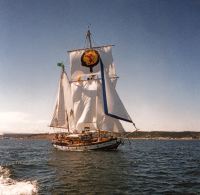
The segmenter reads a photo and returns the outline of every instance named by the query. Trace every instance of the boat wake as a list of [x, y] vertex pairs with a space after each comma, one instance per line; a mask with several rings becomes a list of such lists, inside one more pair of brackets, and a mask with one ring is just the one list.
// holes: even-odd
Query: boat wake
[[17, 181], [10, 178], [10, 170], [6, 167], [4, 167], [0, 166], [0, 195], [36, 195], [38, 191], [37, 185], [37, 181]]

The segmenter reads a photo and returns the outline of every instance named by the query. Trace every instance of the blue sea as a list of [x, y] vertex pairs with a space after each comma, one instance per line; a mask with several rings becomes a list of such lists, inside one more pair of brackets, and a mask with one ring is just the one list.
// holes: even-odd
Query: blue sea
[[200, 194], [200, 140], [136, 140], [126, 141], [124, 145], [120, 146], [117, 151], [109, 151], [67, 152], [59, 151], [53, 148], [50, 141], [38, 140], [27, 140], [5, 139], [0, 141], [0, 195], [25, 194], [58, 195], [68, 194], [77, 195], [75, 194], [90, 195], [97, 194], [101, 195], [152, 194]]

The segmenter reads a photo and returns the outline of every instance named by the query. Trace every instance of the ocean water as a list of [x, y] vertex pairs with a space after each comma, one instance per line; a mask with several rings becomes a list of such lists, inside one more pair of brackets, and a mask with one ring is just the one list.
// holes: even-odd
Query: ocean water
[[76, 194], [91, 195], [95, 194], [100, 195], [131, 194], [200, 194], [200, 141], [196, 140], [187, 141], [167, 140], [134, 140], [127, 142], [116, 151], [104, 152], [106, 151], [74, 152], [68, 152], [58, 151], [54, 149], [49, 141], [37, 140], [21, 140], [7, 139], [5, 140], [0, 140], [0, 195], [37, 194], [51, 195]]

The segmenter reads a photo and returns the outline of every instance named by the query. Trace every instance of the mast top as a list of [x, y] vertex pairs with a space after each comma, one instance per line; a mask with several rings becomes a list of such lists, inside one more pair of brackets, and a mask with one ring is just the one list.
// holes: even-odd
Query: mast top
[[[111, 47], [116, 45], [110, 45], [112, 44], [108, 45], [95, 46], [97, 47], [92, 46], [92, 34], [90, 30], [90, 26], [89, 24], [88, 29], [86, 33], [85, 42], [84, 48], [76, 49], [69, 50], [67, 51], [68, 53], [76, 51], [81, 51], [81, 50], [85, 51], [87, 49], [97, 49], [97, 50], [102, 48], [105, 47]], [[94, 39], [93, 42], [94, 44]]]
[[88, 30], [86, 34], [86, 40], [88, 44], [89, 42], [89, 47], [92, 48], [91, 35], [91, 33], [89, 28], [88, 26]]
[[65, 72], [65, 68], [64, 63], [60, 62], [56, 64], [58, 65], [57, 66], [61, 67], [62, 68], [62, 72]]

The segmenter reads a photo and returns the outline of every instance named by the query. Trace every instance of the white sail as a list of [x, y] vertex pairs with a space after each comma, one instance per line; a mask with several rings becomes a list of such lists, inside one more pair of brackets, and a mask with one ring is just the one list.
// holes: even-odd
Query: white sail
[[81, 131], [88, 127], [91, 129], [96, 129], [96, 107], [97, 87], [97, 81], [95, 80], [89, 80], [87, 81], [74, 82], [71, 84], [72, 88], [72, 95], [74, 106], [74, 119], [76, 126], [75, 125], [76, 130], [80, 132]]
[[[82, 66], [81, 61], [81, 57], [85, 50], [83, 49], [71, 51], [69, 52], [71, 69], [71, 77], [72, 81], [78, 81], [76, 82], [72, 82], [72, 88], [74, 108], [75, 129], [79, 131], [83, 130], [87, 125], [91, 128], [106, 130], [117, 132], [124, 132], [124, 128], [119, 121], [119, 119], [124, 119], [130, 122], [131, 120], [118, 95], [115, 89], [116, 83], [117, 82], [115, 68], [113, 61], [112, 52], [112, 46], [105, 46], [101, 47], [95, 48], [99, 53], [100, 57], [104, 64], [104, 70], [107, 74], [105, 81], [105, 90], [108, 97], [107, 102], [103, 102], [102, 90], [98, 86], [100, 82], [97, 80], [86, 80], [91, 75], [89, 67]], [[93, 67], [93, 72], [92, 74], [100, 76], [101, 72], [101, 68], [100, 63]], [[104, 109], [104, 104], [108, 104], [108, 113], [105, 114]], [[115, 117], [119, 115], [119, 118]]]
[[73, 105], [71, 95], [71, 87], [66, 73], [64, 72], [62, 72], [59, 84], [59, 89], [56, 104], [54, 111], [54, 113], [50, 126], [53, 127], [60, 128], [64, 128], [68, 129], [69, 132], [74, 130], [73, 111]]
[[[104, 110], [106, 114], [114, 118], [122, 120], [129, 122], [132, 122], [132, 120], [125, 108], [116, 90], [115, 91], [115, 87], [110, 80], [108, 74], [105, 69], [103, 70], [104, 76], [102, 75], [104, 78], [104, 82], [102, 79], [103, 94], [104, 106]], [[102, 65], [103, 67], [103, 64]]]
[[98, 88], [97, 108], [97, 125], [99, 129], [104, 130], [115, 132], [125, 132], [125, 131], [122, 125], [118, 119], [111, 117], [105, 114], [104, 109], [103, 97], [102, 92], [102, 85], [100, 81], [98, 81]]
[[[81, 50], [69, 51], [70, 62], [71, 68], [71, 79], [73, 80], [77, 80], [77, 75], [81, 76], [80, 75], [76, 73], [82, 73], [83, 75], [88, 74], [90, 74], [90, 70], [88, 67], [82, 66], [81, 61], [81, 57], [85, 50], [86, 49], [79, 49]], [[116, 77], [115, 66], [113, 62], [112, 51], [112, 47], [110, 46], [103, 46], [101, 47], [93, 48], [98, 51], [99, 55], [100, 55], [102, 60], [104, 61], [104, 65], [106, 70], [109, 74], [109, 77]], [[94, 67], [93, 68], [93, 73], [99, 73], [100, 71], [100, 65], [98, 64]]]

